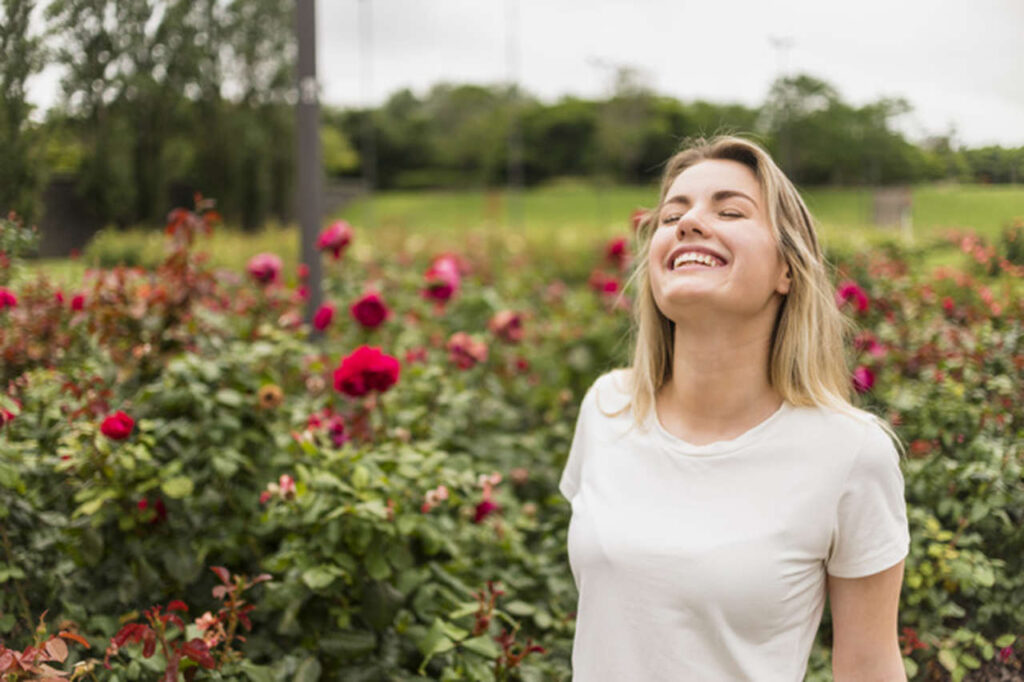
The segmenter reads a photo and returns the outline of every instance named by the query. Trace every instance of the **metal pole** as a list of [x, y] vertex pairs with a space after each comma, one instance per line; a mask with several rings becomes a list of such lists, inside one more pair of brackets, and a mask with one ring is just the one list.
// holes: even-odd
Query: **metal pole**
[[506, 50], [510, 99], [510, 121], [508, 139], [507, 192], [509, 197], [508, 208], [508, 222], [517, 234], [522, 234], [523, 210], [522, 202], [523, 174], [523, 154], [520, 124], [518, 77], [518, 0], [506, 0]]
[[373, 118], [374, 110], [372, 103], [372, 9], [369, 0], [359, 0], [359, 37], [362, 99], [365, 110], [362, 129], [362, 165], [366, 197], [364, 203], [364, 224], [369, 231], [374, 227], [373, 199], [377, 183], [377, 156]]
[[[297, 0], [296, 11], [296, 31], [298, 46], [298, 93], [297, 112], [298, 164], [297, 211], [301, 232], [301, 260], [308, 268], [308, 296], [305, 314], [306, 323], [311, 323], [313, 315], [323, 301], [321, 280], [322, 276], [321, 257], [315, 246], [322, 218], [322, 170], [319, 128], [318, 84], [316, 79], [315, 10], [315, 0]], [[313, 337], [321, 335], [314, 329]]]

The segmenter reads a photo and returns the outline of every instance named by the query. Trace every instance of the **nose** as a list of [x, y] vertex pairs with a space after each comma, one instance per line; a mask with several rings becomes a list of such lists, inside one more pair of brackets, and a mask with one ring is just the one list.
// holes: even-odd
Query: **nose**
[[707, 236], [710, 232], [709, 228], [700, 221], [696, 216], [695, 208], [691, 208], [682, 216], [678, 220], [676, 226], [676, 235], [677, 239], [681, 239], [685, 234], [687, 230], [694, 232], [703, 236]]

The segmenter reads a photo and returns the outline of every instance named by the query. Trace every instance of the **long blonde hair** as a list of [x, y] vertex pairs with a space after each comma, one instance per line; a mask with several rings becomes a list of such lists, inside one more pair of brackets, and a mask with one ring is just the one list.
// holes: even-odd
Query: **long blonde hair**
[[819, 244], [814, 221], [795, 187], [763, 148], [751, 141], [735, 135], [720, 135], [708, 140], [702, 137], [684, 141], [682, 148], [667, 161], [662, 177], [658, 206], [644, 215], [636, 232], [637, 247], [634, 270], [622, 290], [639, 287], [632, 305], [631, 343], [633, 350], [631, 400], [618, 414], [631, 405], [635, 424], [644, 424], [649, 412], [654, 409], [653, 397], [670, 377], [673, 359], [673, 322], [664, 316], [654, 300], [650, 285], [648, 261], [650, 243], [665, 196], [678, 175], [688, 168], [703, 160], [731, 160], [744, 164], [754, 172], [767, 203], [769, 223], [779, 252], [791, 271], [791, 286], [779, 309], [771, 337], [769, 382], [793, 406], [824, 406], [858, 418], [874, 418], [905, 456], [904, 444], [886, 420], [853, 405], [851, 374], [847, 364], [846, 348], [857, 326], [836, 306], [835, 289], [830, 278], [831, 268]]

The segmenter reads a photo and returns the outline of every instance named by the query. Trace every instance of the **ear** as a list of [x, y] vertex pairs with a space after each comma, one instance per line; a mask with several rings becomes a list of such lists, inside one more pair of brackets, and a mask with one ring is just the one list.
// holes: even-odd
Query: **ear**
[[779, 280], [776, 289], [779, 293], [784, 295], [788, 294], [792, 283], [791, 272], [791, 268], [787, 265], [785, 271]]

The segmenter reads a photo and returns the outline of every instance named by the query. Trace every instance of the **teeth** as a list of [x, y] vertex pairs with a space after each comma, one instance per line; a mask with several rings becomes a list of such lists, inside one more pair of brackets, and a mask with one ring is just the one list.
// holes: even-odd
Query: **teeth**
[[673, 263], [673, 269], [690, 262], [697, 262], [710, 267], [717, 267], [718, 263], [716, 259], [708, 255], [695, 252], [688, 252], [680, 255]]

